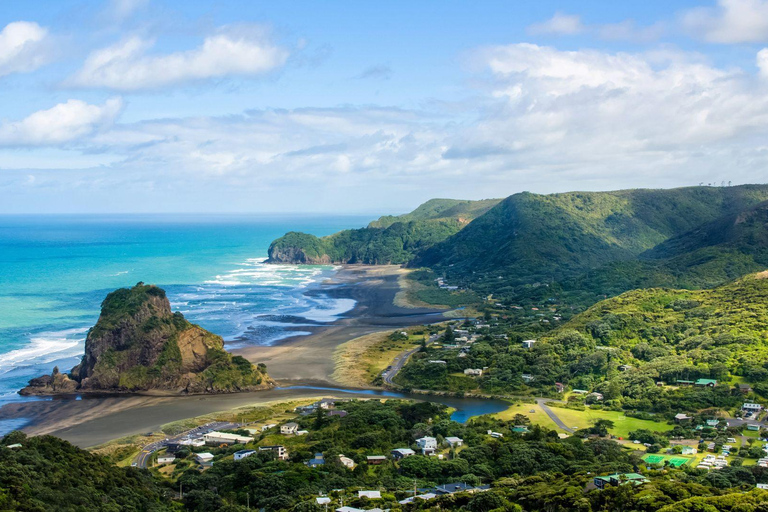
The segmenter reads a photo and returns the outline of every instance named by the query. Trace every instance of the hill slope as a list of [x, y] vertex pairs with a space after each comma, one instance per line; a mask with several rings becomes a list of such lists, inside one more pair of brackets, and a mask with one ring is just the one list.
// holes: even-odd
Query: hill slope
[[102, 304], [101, 314], [96, 324], [87, 335], [83, 360], [66, 376], [55, 369], [52, 375], [33, 379], [21, 394], [56, 394], [78, 392], [107, 392], [156, 390], [180, 393], [226, 392], [270, 387], [272, 383], [263, 366], [255, 367], [242, 357], [232, 356], [223, 349], [223, 339], [189, 322], [179, 313], [173, 313], [164, 290], [155, 286], [139, 283], [135, 287], [119, 289], [107, 295]]
[[696, 187], [668, 190], [630, 190], [611, 192], [577, 192], [547, 195], [524, 193], [510, 196], [459, 233], [421, 253], [411, 262], [411, 266], [428, 266], [444, 273], [452, 280], [494, 293], [503, 293], [503, 289], [537, 282], [550, 283], [575, 278], [589, 271], [620, 262], [629, 262], [634, 265], [640, 255], [666, 241], [728, 216], [733, 216], [768, 199], [768, 185], [748, 185], [728, 188]]
[[446, 199], [432, 199], [412, 212], [401, 216], [385, 216], [371, 223], [365, 228], [344, 231], [322, 238], [310, 234], [291, 232], [274, 241], [269, 248], [269, 263], [333, 264], [355, 263], [372, 264], [405, 264], [418, 253], [458, 232], [474, 219], [486, 212], [500, 200], [465, 201]]

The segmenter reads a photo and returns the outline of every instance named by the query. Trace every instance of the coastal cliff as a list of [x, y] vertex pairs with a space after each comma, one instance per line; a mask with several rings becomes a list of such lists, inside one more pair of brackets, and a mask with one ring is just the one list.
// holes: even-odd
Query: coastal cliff
[[165, 291], [155, 286], [140, 283], [132, 288], [123, 288], [110, 293], [103, 302], [99, 320], [87, 335], [83, 360], [66, 375], [55, 368], [52, 374], [32, 379], [27, 387], [19, 392], [24, 395], [45, 395], [81, 392], [160, 392], [178, 394], [222, 393], [270, 388], [275, 384], [268, 376], [264, 365], [255, 366], [241, 356], [232, 356], [224, 350], [222, 338], [187, 321], [181, 313], [173, 313]]

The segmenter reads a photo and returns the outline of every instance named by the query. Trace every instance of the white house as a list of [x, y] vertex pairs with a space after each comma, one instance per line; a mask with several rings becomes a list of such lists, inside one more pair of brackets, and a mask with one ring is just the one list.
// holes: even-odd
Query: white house
[[356, 466], [354, 460], [341, 454], [339, 456], [339, 460], [341, 464], [350, 469], [354, 469]]
[[528, 349], [532, 349], [532, 348], [536, 342], [536, 340], [524, 340], [526, 341], [522, 341], [522, 347]]
[[157, 461], [158, 464], [166, 464], [173, 463], [176, 459], [175, 455], [171, 454], [164, 454], [166, 455], [162, 455], [158, 456]]
[[281, 434], [288, 435], [297, 433], [299, 427], [298, 423], [290, 422], [285, 424], [280, 427]]
[[742, 410], [746, 412], [753, 412], [753, 413], [762, 411], [763, 407], [762, 405], [754, 403], [744, 403], [742, 407]]
[[236, 434], [213, 431], [203, 435], [203, 438], [206, 444], [212, 445], [233, 444], [243, 444], [253, 441], [252, 437], [238, 435]]
[[503, 438], [503, 434], [501, 433], [495, 432], [491, 430], [488, 430], [487, 433], [490, 436], [494, 438]]
[[214, 455], [210, 453], [206, 452], [202, 453], [200, 453], [196, 454], [196, 459], [200, 464], [205, 465], [211, 465], [214, 458]]
[[234, 459], [235, 461], [239, 461], [244, 459], [252, 455], [258, 453], [254, 450], [241, 450], [234, 453]]
[[364, 497], [370, 499], [381, 499], [381, 492], [379, 491], [371, 491], [362, 490], [358, 491], [358, 498], [362, 498]]
[[280, 445], [274, 445], [272, 446], [262, 446], [257, 449], [261, 452], [264, 451], [273, 451], [276, 455], [278, 460], [288, 460], [288, 452], [284, 446]]
[[424, 455], [431, 453], [434, 453], [437, 449], [437, 442], [436, 438], [432, 437], [422, 437], [424, 438], [417, 439], [416, 442], [418, 446], [421, 450]]
[[275, 427], [277, 425], [275, 424], [267, 424], [261, 427], [261, 431], [263, 432]]
[[463, 439], [456, 437], [451, 436], [445, 438], [446, 443], [450, 445], [452, 447], [459, 447], [463, 445]]
[[482, 376], [483, 371], [480, 369], [464, 369], [464, 374], [468, 376]]
[[331, 499], [328, 497], [317, 497], [316, 499], [316, 503], [319, 505], [329, 504], [331, 503]]

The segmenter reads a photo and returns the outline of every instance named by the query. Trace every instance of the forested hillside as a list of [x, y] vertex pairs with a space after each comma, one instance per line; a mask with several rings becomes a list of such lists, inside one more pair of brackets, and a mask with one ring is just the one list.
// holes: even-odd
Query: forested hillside
[[500, 201], [498, 200], [466, 201], [446, 199], [434, 199], [425, 203], [412, 212], [401, 216], [385, 216], [371, 223], [365, 228], [344, 231], [325, 237], [319, 238], [311, 234], [292, 232], [274, 241], [269, 248], [269, 263], [299, 263], [320, 264], [343, 263], [384, 264], [403, 264], [412, 260], [415, 255], [458, 232], [474, 219], [483, 214]]
[[[454, 236], [418, 255], [410, 265], [430, 267], [461, 284], [470, 285], [480, 290], [502, 295], [519, 293], [516, 287], [537, 283], [556, 284], [569, 290], [579, 290], [592, 285], [579, 277], [595, 271], [612, 293], [633, 288], [632, 277], [653, 282], [653, 266], [638, 260], [642, 254], [667, 241], [698, 229], [706, 231], [717, 229], [734, 216], [768, 199], [768, 185], [751, 185], [724, 188], [697, 187], [669, 190], [629, 190], [613, 192], [577, 192], [547, 195], [524, 193], [511, 196]], [[678, 276], [670, 269], [677, 267], [681, 275], [699, 260], [692, 256], [688, 262], [679, 259], [660, 271], [669, 280], [675, 282]], [[755, 271], [755, 266], [744, 263], [732, 272], [722, 271], [707, 283], [718, 284], [739, 274], [740, 270]], [[670, 250], [648, 253], [644, 261], [659, 258]], [[740, 251], [744, 244], [737, 244], [731, 251]], [[684, 250], [677, 258], [684, 258], [689, 252]]]
[[[768, 272], [748, 276], [711, 290], [648, 289], [632, 291], [597, 304], [565, 324], [548, 332], [532, 332], [514, 321], [480, 329], [481, 338], [464, 350], [441, 347], [427, 347], [413, 358], [398, 376], [397, 382], [404, 387], [439, 390], [526, 394], [557, 397], [556, 382], [566, 387], [600, 393], [605, 407], [653, 412], [671, 416], [680, 411], [694, 412], [709, 407], [738, 408], [746, 396], [732, 388], [731, 382], [748, 383], [757, 395], [768, 397]], [[711, 378], [719, 384], [714, 387], [678, 385], [678, 381], [692, 381]], [[480, 377], [469, 379], [462, 372], [471, 368], [485, 368]], [[523, 346], [521, 340], [537, 339], [530, 349]], [[436, 360], [446, 364], [430, 364]]]

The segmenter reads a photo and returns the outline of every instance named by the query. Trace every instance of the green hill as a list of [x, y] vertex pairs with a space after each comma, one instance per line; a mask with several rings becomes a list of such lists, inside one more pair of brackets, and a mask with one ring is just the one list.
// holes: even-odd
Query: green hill
[[[547, 195], [524, 193], [510, 196], [457, 234], [421, 253], [411, 262], [411, 266], [426, 266], [446, 275], [453, 284], [467, 285], [481, 291], [499, 296], [520, 296], [526, 293], [525, 287], [538, 283], [550, 285], [549, 295], [562, 291], [577, 294], [586, 292], [593, 296], [615, 294], [638, 286], [657, 285], [679, 286], [719, 284], [729, 279], [757, 270], [752, 257], [741, 258], [741, 252], [747, 244], [739, 243], [720, 246], [715, 253], [722, 255], [698, 271], [704, 278], [691, 277], [688, 283], [684, 278], [697, 272], [696, 266], [705, 262], [707, 252], [712, 248], [702, 247], [700, 255], [692, 255], [682, 249], [696, 245], [691, 241], [677, 243], [682, 252], [665, 266], [660, 258], [671, 251], [660, 244], [696, 231], [719, 230], [722, 223], [768, 199], [768, 185], [748, 185], [727, 188], [697, 187], [668, 190], [629, 190], [610, 192], [577, 192]], [[759, 222], [753, 222], [751, 233], [761, 230]], [[659, 246], [658, 253], [647, 252]]]
[[382, 264], [403, 264], [409, 262], [417, 254], [457, 233], [474, 219], [483, 214], [499, 202], [499, 200], [465, 201], [446, 199], [432, 199], [412, 212], [401, 216], [385, 216], [371, 223], [365, 228], [344, 231], [322, 238], [306, 233], [290, 232], [270, 244], [268, 263], [332, 264], [347, 263]]
[[20, 432], [13, 432], [0, 440], [0, 510], [47, 511], [83, 511], [87, 510], [112, 511], [130, 510], [143, 511], [163, 511], [178, 510], [166, 496], [165, 491], [149, 472], [132, 468], [120, 468], [113, 465], [104, 458], [80, 449], [67, 442], [51, 436], [29, 437]]

